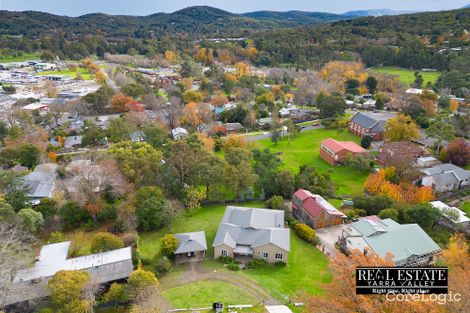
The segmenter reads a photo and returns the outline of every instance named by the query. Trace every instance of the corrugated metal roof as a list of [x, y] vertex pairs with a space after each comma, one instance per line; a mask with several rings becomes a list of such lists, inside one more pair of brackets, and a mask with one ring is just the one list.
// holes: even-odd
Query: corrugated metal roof
[[374, 252], [380, 256], [385, 257], [387, 253], [392, 253], [394, 257], [394, 262], [399, 262], [404, 260], [413, 255], [422, 255], [439, 251], [439, 247], [422, 229], [418, 224], [410, 224], [400, 225], [391, 219], [379, 220], [381, 221], [365, 220], [361, 220], [351, 225], [364, 236], [363, 238]]

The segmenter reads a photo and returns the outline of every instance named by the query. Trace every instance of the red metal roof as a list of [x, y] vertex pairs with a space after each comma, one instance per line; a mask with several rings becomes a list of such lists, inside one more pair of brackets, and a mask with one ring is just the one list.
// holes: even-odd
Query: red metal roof
[[346, 217], [342, 212], [338, 210], [327, 201], [323, 197], [319, 195], [313, 195], [309, 190], [300, 189], [293, 194], [302, 201], [303, 205], [303, 209], [305, 209], [312, 217], [316, 217], [323, 210], [329, 214], [342, 216]]
[[338, 141], [334, 139], [330, 138], [328, 138], [321, 142], [321, 144], [325, 146], [331, 150], [335, 154], [343, 150], [346, 150], [355, 153], [362, 153], [366, 152], [366, 150], [357, 144], [351, 141]]

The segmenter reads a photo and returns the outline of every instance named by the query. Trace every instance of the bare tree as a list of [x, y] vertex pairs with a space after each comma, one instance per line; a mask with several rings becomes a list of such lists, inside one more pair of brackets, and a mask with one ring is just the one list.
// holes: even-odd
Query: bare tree
[[17, 272], [19, 270], [26, 267], [30, 263], [33, 256], [33, 245], [36, 239], [26, 231], [18, 218], [15, 217], [8, 220], [0, 220], [0, 303], [1, 308], [5, 302], [6, 297], [12, 288], [12, 284], [11, 283]]
[[[93, 165], [83, 162], [71, 167], [70, 170], [74, 176], [72, 180], [67, 187], [63, 188], [67, 197], [81, 205], [83, 207], [88, 207], [92, 208], [98, 205], [99, 200], [105, 191], [110, 190], [115, 197], [123, 195], [133, 190], [133, 185], [126, 181], [126, 180], [120, 171], [114, 159], [104, 159]], [[93, 209], [88, 209], [93, 217], [95, 217], [95, 213]]]
[[165, 312], [168, 308], [168, 304], [166, 300], [161, 296], [161, 293], [157, 286], [151, 286], [139, 292], [139, 296], [134, 300], [131, 311], [134, 313], [158, 313]]
[[181, 99], [173, 96], [169, 98], [169, 105], [167, 105], [163, 112], [168, 124], [170, 129], [172, 129], [178, 126], [179, 126], [179, 122], [183, 112], [183, 108], [181, 104]]

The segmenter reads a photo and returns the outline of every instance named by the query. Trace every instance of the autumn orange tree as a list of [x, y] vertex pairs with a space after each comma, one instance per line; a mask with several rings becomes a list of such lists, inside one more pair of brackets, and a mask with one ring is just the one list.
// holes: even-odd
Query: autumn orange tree
[[412, 117], [402, 114], [400, 114], [390, 119], [386, 122], [384, 136], [385, 140], [392, 141], [407, 141], [415, 139], [419, 139], [420, 135], [418, 125], [410, 118]]
[[[317, 296], [309, 298], [306, 311], [310, 313], [349, 313], [353, 312], [366, 313], [378, 312], [395, 313], [423, 313], [452, 312], [468, 312], [468, 310], [452, 310], [451, 306], [445, 307], [440, 305], [436, 302], [428, 301], [411, 301], [407, 302], [387, 301], [386, 295], [356, 295], [355, 272], [356, 267], [381, 266], [395, 266], [390, 254], [383, 258], [371, 253], [365, 255], [357, 250], [351, 253], [349, 257], [339, 253], [334, 256], [330, 264], [330, 269], [333, 275], [331, 283], [323, 286], [323, 290], [327, 296]], [[462, 266], [461, 269], [455, 271], [449, 278], [451, 282], [455, 279], [460, 279], [457, 275], [463, 272]], [[465, 256], [461, 247], [453, 253], [461, 257]], [[467, 266], [466, 278], [460, 281], [468, 284], [469, 271]], [[460, 302], [458, 309], [466, 305], [468, 308], [468, 303]], [[456, 290], [465, 289], [464, 285], [460, 285]], [[424, 300], [429, 300], [429, 296], [423, 294]], [[469, 287], [464, 292], [468, 293]], [[467, 260], [469, 259], [467, 251]]]
[[455, 294], [460, 293], [462, 301], [451, 301], [446, 303], [446, 309], [450, 312], [470, 312], [470, 255], [468, 242], [462, 233], [458, 233], [451, 237], [449, 245], [446, 250], [444, 250], [441, 256], [441, 261], [449, 268], [449, 279], [448, 283], [450, 291]]
[[242, 62], [238, 62], [235, 66], [236, 72], [236, 77], [239, 78], [246, 75], [250, 75], [250, 65], [246, 63]]
[[197, 130], [201, 130], [200, 129], [204, 123], [208, 123], [212, 120], [213, 116], [212, 110], [210, 108], [208, 104], [202, 103], [191, 102], [186, 104], [183, 110], [182, 122], [189, 125], [193, 127]]
[[332, 61], [325, 64], [319, 72], [321, 77], [329, 83], [334, 84], [338, 90], [344, 92], [345, 88], [345, 82], [348, 80], [357, 80], [361, 84], [367, 80], [368, 76], [367, 72], [365, 71], [362, 63], [352, 62]]
[[199, 48], [195, 54], [194, 56], [194, 60], [197, 62], [200, 62], [205, 64], [206, 65], [210, 65], [214, 63], [214, 53], [213, 49], [207, 48]]
[[411, 204], [417, 204], [434, 200], [435, 198], [432, 188], [424, 186], [420, 187], [407, 183], [401, 183], [396, 180], [396, 175], [395, 168], [390, 167], [379, 170], [378, 172], [370, 174], [367, 178], [364, 184], [364, 188], [369, 194], [376, 195], [386, 195], [399, 202], [405, 202]]
[[118, 93], [111, 98], [111, 102], [114, 110], [118, 112], [122, 112], [127, 111], [126, 105], [134, 100], [133, 99], [133, 98], [129, 96], [125, 95], [121, 93]]
[[168, 62], [173, 63], [175, 60], [176, 56], [175, 52], [174, 52], [170, 50], [166, 50], [164, 54], [165, 58]]

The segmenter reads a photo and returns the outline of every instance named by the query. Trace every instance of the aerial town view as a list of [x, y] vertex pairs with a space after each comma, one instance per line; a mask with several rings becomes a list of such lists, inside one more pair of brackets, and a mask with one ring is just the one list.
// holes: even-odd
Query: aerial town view
[[0, 313], [355, 313], [470, 313], [470, 4], [465, 0], [263, 1], [177, 0], [169, 2], [145, 0], [133, 1], [0, 0]]

